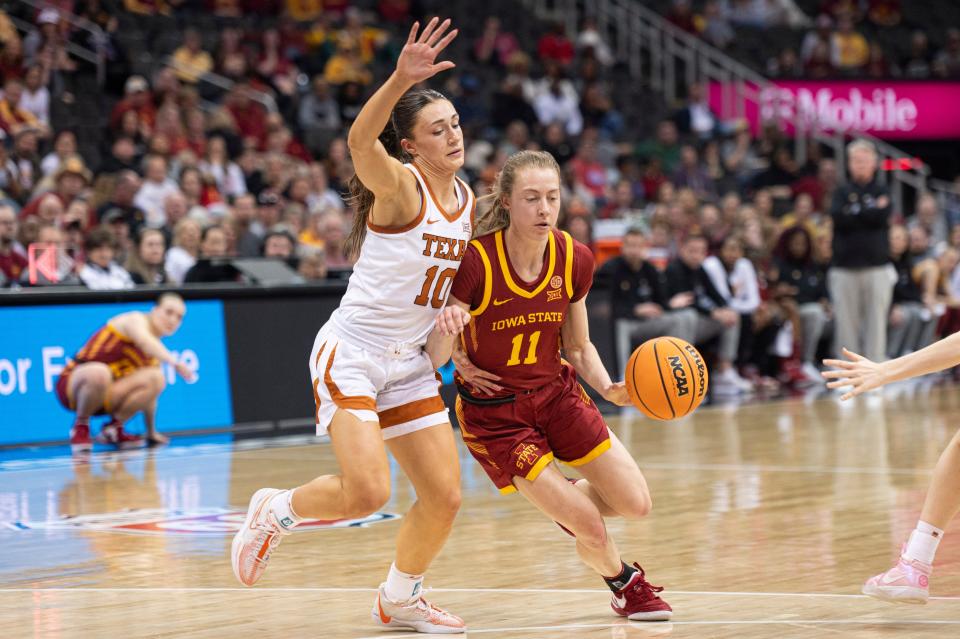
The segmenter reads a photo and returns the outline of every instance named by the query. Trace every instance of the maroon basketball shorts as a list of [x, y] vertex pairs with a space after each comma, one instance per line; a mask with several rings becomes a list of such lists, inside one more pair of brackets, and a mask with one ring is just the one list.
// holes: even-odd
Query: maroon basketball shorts
[[532, 482], [554, 458], [572, 466], [582, 465], [597, 457], [610, 448], [610, 433], [599, 411], [579, 383], [572, 367], [564, 365], [559, 376], [541, 388], [516, 395], [513, 400], [500, 403], [475, 403], [462, 395], [456, 399], [456, 410], [462, 436], [471, 453], [500, 491], [505, 494], [516, 491], [512, 478], [519, 476]]

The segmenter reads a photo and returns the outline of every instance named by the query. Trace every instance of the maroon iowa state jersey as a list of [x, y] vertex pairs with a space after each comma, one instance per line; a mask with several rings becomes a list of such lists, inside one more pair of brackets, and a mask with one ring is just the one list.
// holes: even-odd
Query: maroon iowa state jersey
[[461, 337], [471, 360], [477, 367], [500, 376], [504, 395], [538, 388], [560, 375], [560, 330], [566, 318], [569, 305], [584, 298], [592, 283], [594, 261], [591, 251], [566, 233], [554, 230], [549, 237], [542, 270], [536, 281], [529, 283], [520, 279], [510, 263], [505, 246], [505, 234], [501, 230], [470, 241], [451, 289], [451, 295], [470, 306], [473, 320]]

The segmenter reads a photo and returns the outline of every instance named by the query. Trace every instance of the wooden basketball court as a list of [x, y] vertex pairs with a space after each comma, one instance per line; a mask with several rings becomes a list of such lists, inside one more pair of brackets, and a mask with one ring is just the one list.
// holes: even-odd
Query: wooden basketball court
[[[892, 606], [859, 595], [864, 578], [886, 569], [917, 518], [930, 472], [941, 450], [960, 423], [960, 390], [919, 385], [888, 389], [887, 394], [840, 405], [834, 397], [703, 409], [681, 422], [661, 425], [630, 412], [608, 420], [646, 472], [655, 501], [652, 516], [640, 523], [609, 522], [626, 560], [638, 560], [675, 610], [672, 623], [636, 624], [613, 616], [604, 585], [578, 562], [570, 539], [516, 495], [500, 496], [463, 448], [464, 502], [454, 533], [427, 580], [430, 599], [467, 619], [471, 635], [501, 638], [568, 637], [638, 638], [649, 637], [960, 637], [960, 523], [954, 522], [941, 545], [931, 589], [936, 596], [926, 607]], [[418, 636], [378, 630], [369, 619], [374, 590], [389, 566], [397, 523], [387, 515], [404, 513], [414, 495], [400, 475], [382, 520], [355, 527], [306, 530], [284, 540], [260, 585], [250, 590], [236, 584], [228, 562], [232, 530], [256, 487], [295, 485], [333, 468], [330, 448], [303, 437], [265, 442], [216, 443], [97, 455], [85, 464], [63, 457], [0, 461], [0, 621], [16, 637], [333, 637]]]

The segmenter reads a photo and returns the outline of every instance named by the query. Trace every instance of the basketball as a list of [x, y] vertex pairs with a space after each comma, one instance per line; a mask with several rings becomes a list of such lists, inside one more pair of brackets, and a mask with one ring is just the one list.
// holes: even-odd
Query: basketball
[[666, 336], [649, 340], [636, 349], [628, 360], [625, 373], [625, 382], [632, 404], [647, 416], [659, 420], [670, 420], [688, 415], [696, 409], [705, 397], [708, 384], [708, 372], [702, 357], [695, 347], [682, 339]]

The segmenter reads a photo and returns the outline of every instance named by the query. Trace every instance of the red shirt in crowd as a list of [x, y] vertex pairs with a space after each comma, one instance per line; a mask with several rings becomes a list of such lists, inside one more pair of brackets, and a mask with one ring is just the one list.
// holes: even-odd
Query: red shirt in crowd
[[5, 254], [0, 251], [0, 270], [8, 281], [14, 282], [19, 281], [21, 275], [28, 265], [28, 259], [17, 251], [11, 250]]
[[547, 34], [540, 39], [538, 45], [538, 51], [539, 57], [543, 60], [553, 60], [563, 65], [569, 65], [572, 61], [574, 57], [574, 48], [570, 40], [563, 35], [553, 34]]

